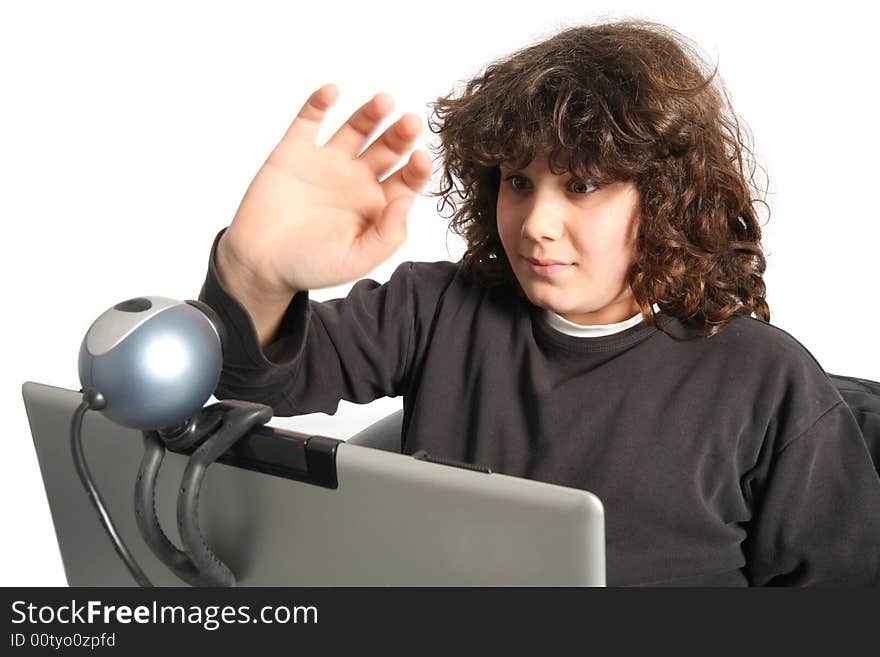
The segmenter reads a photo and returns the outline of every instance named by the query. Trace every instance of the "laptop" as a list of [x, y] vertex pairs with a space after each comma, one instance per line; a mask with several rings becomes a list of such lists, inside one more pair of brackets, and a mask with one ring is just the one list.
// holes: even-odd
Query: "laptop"
[[[209, 546], [234, 572], [239, 586], [605, 586], [605, 517], [600, 499], [586, 491], [504, 475], [475, 465], [433, 458], [426, 454], [406, 455], [275, 428], [268, 424], [252, 430], [207, 470], [200, 499], [199, 523]], [[22, 392], [67, 580], [70, 586], [135, 586], [135, 581], [116, 553], [73, 467], [70, 444], [71, 420], [83, 396], [77, 391], [26, 381]], [[120, 535], [148, 577], [157, 587], [186, 585], [153, 555], [140, 535], [134, 518], [133, 489], [143, 451], [142, 432], [115, 424], [96, 410], [85, 413], [81, 437], [88, 466]], [[157, 513], [165, 533], [179, 547], [175, 502], [188, 454], [167, 451], [158, 479], [156, 494]], [[319, 477], [308, 471], [310, 440], [326, 457]]]

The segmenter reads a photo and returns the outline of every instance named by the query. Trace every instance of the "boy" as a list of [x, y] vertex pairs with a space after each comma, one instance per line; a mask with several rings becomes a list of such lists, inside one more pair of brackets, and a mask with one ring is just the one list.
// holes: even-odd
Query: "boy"
[[765, 265], [747, 164], [750, 156], [735, 116], [682, 37], [660, 25], [627, 22], [572, 28], [493, 64], [466, 86], [461, 96], [438, 99], [432, 128], [440, 135], [444, 169], [439, 197], [454, 210], [450, 227], [468, 242], [461, 262], [403, 263], [384, 285], [364, 279], [344, 298], [316, 304], [307, 291], [358, 279], [392, 254], [405, 238], [407, 209], [431, 176], [430, 157], [417, 149], [400, 169], [379, 183], [421, 132], [417, 117], [404, 115], [358, 155], [369, 133], [391, 109], [389, 97], [379, 94], [353, 114], [322, 148], [313, 144], [323, 115], [338, 93], [332, 84], [314, 92], [251, 184], [231, 225], [216, 236], [201, 296], [229, 326], [230, 339], [216, 396], [269, 403], [279, 416], [335, 411], [340, 398], [362, 404], [382, 396], [404, 395], [402, 448], [482, 464], [500, 472], [590, 490], [605, 504], [608, 585], [730, 585], [880, 583], [880, 483], [852, 414], [816, 360], [794, 338], [770, 324], [762, 276]]

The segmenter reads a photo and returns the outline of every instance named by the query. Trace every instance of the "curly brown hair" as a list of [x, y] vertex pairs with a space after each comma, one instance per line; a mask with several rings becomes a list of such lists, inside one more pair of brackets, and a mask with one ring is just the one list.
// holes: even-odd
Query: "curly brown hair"
[[438, 209], [452, 208], [449, 229], [464, 238], [468, 246], [458, 266], [487, 288], [510, 283], [523, 295], [500, 242], [495, 214], [502, 161], [524, 168], [538, 152], [547, 154], [554, 173], [568, 172], [592, 182], [632, 181], [641, 193], [642, 205], [634, 261], [626, 279], [647, 323], [657, 325], [652, 307], [655, 302], [663, 312], [698, 326], [697, 338], [715, 335], [734, 314], [754, 315], [763, 322], [771, 320], [763, 277], [766, 266], [756, 203], [769, 209], [755, 180], [756, 166], [748, 130], [731, 108], [729, 96], [714, 67], [711, 73], [691, 41], [666, 26], [638, 19], [573, 27], [494, 62], [467, 83], [459, 96], [452, 93], [435, 101], [428, 127], [439, 136], [442, 162]]

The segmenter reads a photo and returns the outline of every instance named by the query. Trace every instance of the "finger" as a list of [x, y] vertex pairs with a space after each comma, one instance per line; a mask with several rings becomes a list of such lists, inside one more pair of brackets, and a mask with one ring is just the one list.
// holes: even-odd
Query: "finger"
[[415, 114], [407, 113], [390, 126], [358, 156], [359, 160], [367, 165], [378, 177], [397, 163], [401, 157], [411, 146], [422, 130], [422, 122]]
[[422, 190], [431, 177], [432, 169], [432, 162], [429, 154], [422, 150], [416, 150], [411, 155], [406, 164], [381, 183], [387, 202], [400, 196], [416, 194]]
[[324, 117], [328, 108], [334, 103], [338, 96], [338, 87], [334, 84], [330, 83], [324, 85], [311, 94], [287, 130], [282, 140], [306, 141], [312, 143], [316, 140]]
[[379, 123], [393, 108], [393, 99], [388, 93], [378, 93], [369, 101], [360, 107], [349, 119], [346, 123], [342, 125], [326, 143], [327, 147], [333, 148], [354, 156], [360, 151], [367, 139]]
[[406, 223], [407, 215], [414, 201], [413, 194], [399, 197], [388, 204], [379, 218], [370, 224], [369, 228], [362, 233], [353, 247], [353, 255], [363, 266], [367, 270], [372, 269], [376, 263], [386, 259], [406, 240]]

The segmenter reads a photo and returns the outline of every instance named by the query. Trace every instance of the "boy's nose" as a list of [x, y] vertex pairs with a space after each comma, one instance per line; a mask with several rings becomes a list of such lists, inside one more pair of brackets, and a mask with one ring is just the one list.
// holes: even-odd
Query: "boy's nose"
[[521, 228], [521, 236], [532, 241], [551, 240], [557, 240], [563, 235], [563, 221], [551, 208], [536, 205], [528, 215], [524, 218]]

